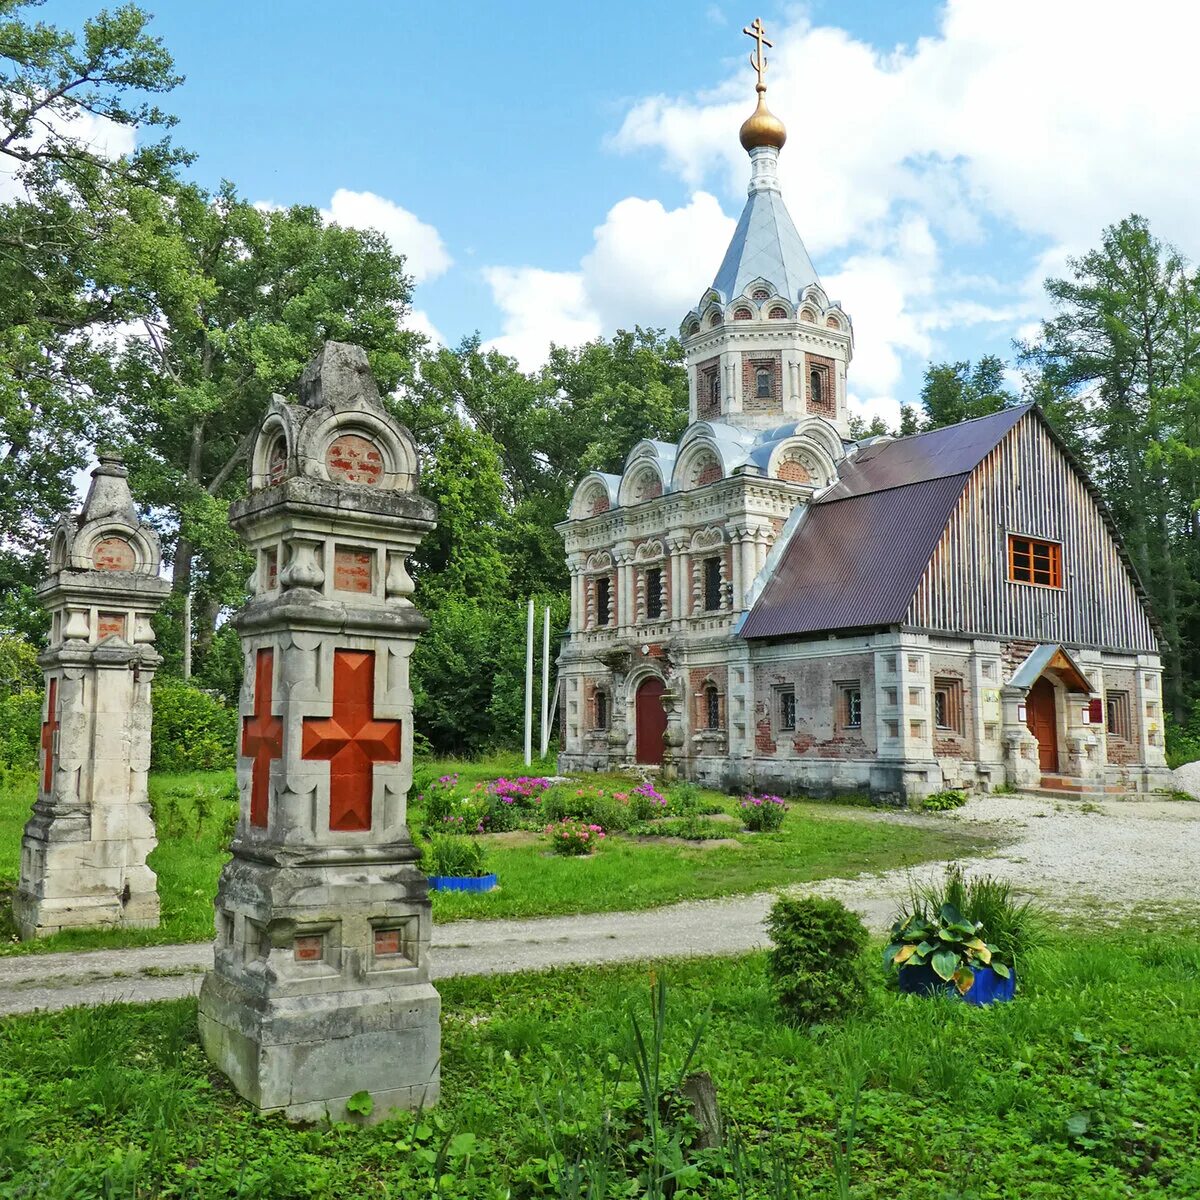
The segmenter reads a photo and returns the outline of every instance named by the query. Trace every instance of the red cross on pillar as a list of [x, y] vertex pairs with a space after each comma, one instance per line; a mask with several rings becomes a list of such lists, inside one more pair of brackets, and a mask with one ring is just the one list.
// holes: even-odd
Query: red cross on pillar
[[46, 793], [51, 791], [53, 783], [54, 755], [54, 737], [60, 726], [57, 711], [57, 678], [52, 678], [49, 683], [47, 719], [42, 725], [41, 734], [41, 744], [44, 755], [44, 772], [43, 789]]
[[368, 831], [372, 823], [373, 764], [379, 762], [399, 762], [401, 755], [401, 721], [374, 719], [374, 653], [337, 649], [334, 654], [333, 709], [330, 719], [305, 718], [303, 724], [302, 758], [330, 761], [330, 829], [338, 831]]
[[253, 759], [250, 811], [250, 822], [252, 826], [266, 827], [268, 823], [268, 793], [270, 760], [281, 756], [282, 750], [282, 722], [271, 713], [273, 690], [273, 648], [257, 650], [254, 701], [254, 713], [243, 721], [242, 756]]

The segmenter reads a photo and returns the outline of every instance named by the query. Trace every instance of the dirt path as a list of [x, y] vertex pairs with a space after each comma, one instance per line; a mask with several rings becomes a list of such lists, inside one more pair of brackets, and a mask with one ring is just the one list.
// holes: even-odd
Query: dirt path
[[[947, 819], [1003, 840], [1005, 846], [992, 857], [968, 860], [966, 867], [1007, 877], [1062, 914], [1117, 920], [1136, 909], [1164, 914], [1195, 912], [1200, 900], [1200, 804], [1162, 802], [1107, 802], [1097, 807], [1025, 797], [981, 797]], [[775, 896], [766, 893], [727, 899], [683, 903], [652, 910], [515, 921], [462, 921], [434, 926], [432, 972], [435, 979], [457, 975], [509, 973], [555, 966], [739, 953], [765, 944], [762, 921]], [[64, 953], [0, 959], [0, 1015], [120, 1001], [145, 1001], [194, 995], [212, 958], [209, 944], [194, 944], [123, 950]], [[873, 931], [886, 929], [898, 899], [907, 892], [908, 872], [902, 869], [851, 879], [831, 879], [797, 889], [838, 897], [861, 913]], [[885, 821], [897, 819], [881, 812], [863, 812], [862, 819]]]

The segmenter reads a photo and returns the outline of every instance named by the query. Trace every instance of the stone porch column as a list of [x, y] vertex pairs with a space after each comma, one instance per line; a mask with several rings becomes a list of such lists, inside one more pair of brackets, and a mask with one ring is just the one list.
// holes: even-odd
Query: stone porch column
[[231, 523], [261, 564], [288, 563], [284, 570], [257, 570], [252, 598], [235, 618], [245, 661], [239, 767], [240, 817], [217, 893], [214, 968], [205, 978], [199, 1001], [200, 1036], [207, 1055], [253, 1106], [297, 1120], [347, 1120], [349, 1098], [364, 1090], [374, 1100], [370, 1120], [383, 1120], [390, 1109], [429, 1106], [439, 1095], [440, 999], [429, 980], [430, 910], [426, 881], [405, 820], [413, 754], [409, 658], [428, 621], [412, 605], [407, 559], [434, 525], [435, 507], [416, 493], [417, 454], [409, 436], [384, 410], [362, 348], [330, 342], [303, 371], [298, 404], [274, 397], [252, 450], [249, 495], [231, 506]]
[[39, 661], [45, 672], [46, 696], [38, 797], [23, 836], [18, 889], [12, 907], [21, 938], [30, 939], [70, 928], [153, 927], [160, 923], [156, 878], [146, 859], [157, 843], [147, 793], [152, 718], [150, 684], [162, 658], [154, 651], [151, 618], [171, 591], [169, 582], [159, 577], [159, 538], [138, 517], [128, 487], [126, 469], [117, 455], [101, 455], [80, 518], [62, 521], [53, 535], [50, 553], [51, 575], [37, 590], [51, 617], [50, 645]]

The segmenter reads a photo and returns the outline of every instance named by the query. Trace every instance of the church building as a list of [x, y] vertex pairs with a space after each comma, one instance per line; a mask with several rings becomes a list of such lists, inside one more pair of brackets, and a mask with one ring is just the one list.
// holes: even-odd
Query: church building
[[1148, 601], [1103, 501], [1040, 411], [1029, 405], [907, 438], [851, 438], [845, 383], [855, 344], [850, 316], [826, 294], [784, 203], [776, 169], [786, 130], [765, 105], [761, 23], [755, 22], [758, 105], [739, 135], [750, 160], [749, 196], [716, 277], [681, 325], [689, 388], [689, 423], [678, 445], [646, 439], [631, 450], [620, 475], [591, 472], [578, 485], [561, 530], [571, 578], [571, 621], [562, 649], [561, 770], [605, 770], [636, 762], [717, 787], [816, 793], [868, 791], [875, 797], [910, 800], [947, 788], [1046, 787], [1071, 790], [1147, 791], [1166, 782], [1159, 631]]

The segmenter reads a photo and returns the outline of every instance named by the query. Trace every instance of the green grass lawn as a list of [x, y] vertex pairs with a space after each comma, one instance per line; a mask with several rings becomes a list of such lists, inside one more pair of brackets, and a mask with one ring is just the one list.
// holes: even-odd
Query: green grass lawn
[[[488, 894], [435, 893], [433, 919], [529, 917], [649, 908], [681, 900], [744, 894], [819, 879], [960, 856], [981, 848], [979, 842], [949, 820], [934, 828], [854, 819], [844, 807], [803, 803], [794, 805], [780, 833], [749, 835], [728, 826], [738, 848], [708, 848], [643, 842], [618, 836], [608, 838], [596, 854], [585, 858], [557, 858], [540, 838], [527, 845], [503, 845], [487, 836], [489, 869], [499, 874], [500, 888]], [[212, 901], [237, 805], [233, 771], [151, 775], [150, 788], [160, 840], [149, 861], [159, 878], [162, 924], [155, 930], [70, 932], [23, 945], [15, 941], [8, 902], [0, 906], [1, 954], [208, 940], [212, 935]], [[34, 777], [0, 787], [0, 890], [11, 891], [17, 880], [21, 831], [37, 792]], [[519, 759], [509, 755], [475, 763], [438, 763], [433, 768], [443, 773], [458, 772], [462, 785], [524, 773]], [[736, 814], [738, 802], [707, 791], [702, 798]], [[552, 772], [553, 763], [542, 763], [532, 771]], [[410, 813], [414, 829], [420, 825], [420, 810]]]
[[[728, 1130], [745, 1150], [742, 1187], [720, 1154], [696, 1152], [683, 1124], [679, 1200], [1115, 1200], [1119, 1197], [1192, 1198], [1200, 1194], [1200, 1070], [1195, 1055], [1200, 1006], [1200, 944], [1194, 935], [1089, 935], [1052, 941], [1021, 963], [1017, 1002], [979, 1011], [953, 1001], [900, 996], [885, 987], [876, 948], [863, 963], [870, 987], [868, 1008], [843, 1023], [801, 1031], [778, 1020], [762, 956], [657, 965], [668, 998], [663, 1078], [669, 1088], [692, 1036], [700, 1034], [694, 1067], [712, 1073]], [[443, 981], [443, 1103], [421, 1117], [402, 1115], [373, 1128], [298, 1128], [253, 1114], [208, 1067], [196, 1040], [194, 1002], [72, 1011], [0, 1021], [0, 1193], [45, 1197], [425, 1197], [459, 1198], [644, 1196], [645, 1131], [634, 1073], [629, 1014], [649, 1023], [649, 977], [645, 965]], [[587, 1190], [605, 1160], [609, 1186]], [[574, 1190], [565, 1176], [576, 1161], [584, 1183]]]

